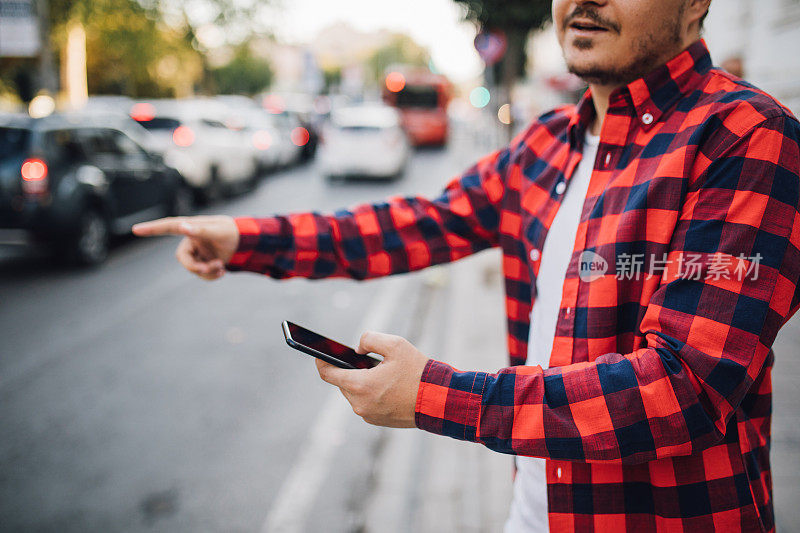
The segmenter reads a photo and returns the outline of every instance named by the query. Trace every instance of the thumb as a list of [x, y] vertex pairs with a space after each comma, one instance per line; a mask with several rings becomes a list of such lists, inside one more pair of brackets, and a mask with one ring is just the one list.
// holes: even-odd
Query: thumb
[[366, 353], [370, 352], [378, 354], [384, 357], [384, 359], [389, 359], [397, 355], [399, 350], [403, 348], [408, 341], [399, 336], [376, 332], [369, 331], [362, 334], [358, 348], [359, 353]]

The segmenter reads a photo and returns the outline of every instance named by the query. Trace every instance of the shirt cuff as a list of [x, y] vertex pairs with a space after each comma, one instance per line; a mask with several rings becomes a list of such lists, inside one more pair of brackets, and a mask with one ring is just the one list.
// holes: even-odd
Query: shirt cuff
[[[264, 235], [277, 235], [280, 231], [280, 223], [277, 218], [262, 218], [240, 217], [234, 219], [239, 233], [239, 244], [237, 249], [226, 265], [226, 269], [231, 271], [252, 270], [250, 268], [253, 256], [257, 250], [259, 243]], [[262, 251], [258, 255], [264, 255]]]
[[417, 427], [429, 432], [452, 437], [460, 440], [477, 441], [484, 387], [488, 375], [481, 372], [461, 372], [442, 362], [429, 360], [423, 372], [417, 396], [415, 411], [415, 422]]

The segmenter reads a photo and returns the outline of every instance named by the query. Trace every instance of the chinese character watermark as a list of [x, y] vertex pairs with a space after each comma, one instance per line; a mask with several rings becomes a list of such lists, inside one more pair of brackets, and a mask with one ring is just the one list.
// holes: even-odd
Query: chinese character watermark
[[[700, 281], [718, 281], [725, 280], [732, 281], [757, 280], [763, 256], [759, 253], [752, 256], [741, 254], [737, 257], [722, 253], [708, 253], [683, 252], [670, 255], [664, 253], [659, 256], [633, 253], [622, 253], [617, 256], [614, 274], [617, 280], [649, 280], [654, 277], [661, 279], [666, 278], [671, 281], [677, 279]], [[596, 252], [587, 250], [581, 253], [579, 268], [580, 279], [587, 282], [601, 278], [609, 274], [609, 262]]]

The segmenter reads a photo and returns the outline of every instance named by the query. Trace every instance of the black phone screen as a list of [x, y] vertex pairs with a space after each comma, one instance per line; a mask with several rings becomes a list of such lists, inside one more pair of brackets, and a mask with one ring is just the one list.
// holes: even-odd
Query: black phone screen
[[[355, 369], [367, 369], [375, 366], [381, 362], [374, 357], [358, 353], [353, 349], [291, 322], [285, 321], [283, 325], [284, 334], [289, 345], [304, 352], [341, 367]], [[302, 349], [307, 347], [310, 351]], [[320, 358], [320, 354], [326, 356]]]

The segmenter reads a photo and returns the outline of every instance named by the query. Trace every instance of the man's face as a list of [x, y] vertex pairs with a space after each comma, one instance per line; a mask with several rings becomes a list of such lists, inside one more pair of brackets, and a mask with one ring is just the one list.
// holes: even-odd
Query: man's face
[[686, 0], [553, 0], [553, 18], [558, 38], [569, 70], [590, 83], [609, 86], [624, 85], [644, 75], [676, 55], [691, 43], [686, 30]]

